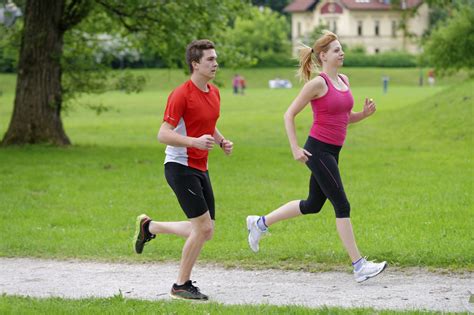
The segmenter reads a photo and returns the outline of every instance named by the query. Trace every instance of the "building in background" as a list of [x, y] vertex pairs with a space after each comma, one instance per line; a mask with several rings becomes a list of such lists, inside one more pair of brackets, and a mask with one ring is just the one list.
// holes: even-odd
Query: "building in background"
[[[414, 54], [421, 53], [419, 39], [429, 27], [429, 6], [421, 0], [400, 0], [397, 8], [390, 4], [390, 0], [294, 0], [283, 10], [291, 14], [292, 26], [292, 40], [294, 52], [299, 42], [311, 42], [315, 39], [309, 38], [314, 29], [321, 25], [337, 34], [343, 44], [351, 48], [363, 46], [369, 54], [373, 54], [386, 51], [397, 50], [403, 50]], [[406, 31], [401, 30], [400, 26], [404, 19], [404, 15], [408, 16], [406, 20]], [[413, 15], [407, 14], [411, 10], [415, 11]]]

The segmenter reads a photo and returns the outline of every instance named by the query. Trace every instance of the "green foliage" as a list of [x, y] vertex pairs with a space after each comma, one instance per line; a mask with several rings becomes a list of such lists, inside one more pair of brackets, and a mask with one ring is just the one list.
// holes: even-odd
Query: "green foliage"
[[19, 55], [18, 54], [20, 47], [20, 31], [19, 31], [22, 27], [22, 21], [18, 20], [11, 28], [6, 28], [2, 25], [0, 25], [0, 72], [11, 73], [16, 71], [18, 60]]
[[353, 51], [345, 55], [344, 66], [349, 67], [390, 67], [394, 68], [401, 67], [417, 67], [417, 61], [416, 56], [407, 53], [401, 52], [386, 52], [372, 55], [368, 55], [363, 53], [356, 53]]
[[[118, 2], [113, 0], [83, 1], [71, 1], [67, 0], [64, 19], [65, 29], [63, 54], [61, 58], [62, 72], [62, 94], [63, 102], [62, 109], [68, 110], [73, 105], [79, 103], [80, 96], [87, 93], [98, 94], [117, 89], [129, 92], [139, 92], [145, 81], [144, 77], [135, 77], [129, 72], [110, 72], [111, 65], [118, 60], [123, 64], [135, 61], [129, 58], [131, 51], [142, 52], [147, 63], [155, 64], [157, 60], [161, 66], [174, 66], [183, 64], [185, 47], [191, 40], [199, 38], [222, 38], [222, 33], [233, 21], [238, 14], [244, 14], [249, 5], [247, 1], [216, 0], [196, 1], [167, 1], [158, 4], [155, 0], [137, 1], [131, 0]], [[18, 57], [22, 25], [21, 21], [10, 29], [0, 28], [0, 72], [15, 72]], [[100, 113], [107, 109], [101, 104], [82, 104]], [[109, 40], [103, 41], [108, 36]]]
[[222, 39], [221, 45], [219, 51], [224, 57], [223, 65], [233, 68], [245, 61], [248, 66], [262, 66], [260, 67], [292, 65], [296, 62], [291, 62], [291, 47], [288, 39], [289, 29], [289, 25], [283, 16], [267, 8], [261, 10], [256, 7], [252, 7], [248, 16], [238, 17], [235, 21], [233, 28], [229, 28]]
[[454, 11], [452, 17], [448, 18], [444, 23], [439, 23], [438, 25], [424, 45], [425, 56], [428, 60], [430, 64], [434, 66], [440, 74], [452, 73], [464, 69], [472, 72], [474, 65], [474, 33], [474, 6], [465, 5]]
[[263, 6], [271, 8], [272, 10], [280, 13], [281, 14], [286, 14], [283, 10], [288, 4], [292, 2], [292, 0], [252, 0], [252, 4], [256, 6]]

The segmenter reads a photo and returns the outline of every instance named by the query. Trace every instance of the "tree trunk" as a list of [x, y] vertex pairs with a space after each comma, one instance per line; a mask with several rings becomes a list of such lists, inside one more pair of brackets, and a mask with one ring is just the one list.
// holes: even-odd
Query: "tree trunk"
[[24, 28], [22, 37], [13, 115], [7, 132], [2, 141], [2, 145], [36, 143], [48, 143], [58, 145], [69, 145], [70, 141], [64, 131], [60, 115], [62, 99], [61, 92], [61, 58], [63, 51], [63, 36], [65, 31], [61, 25], [61, 19], [64, 12], [65, 0], [26, 0]]

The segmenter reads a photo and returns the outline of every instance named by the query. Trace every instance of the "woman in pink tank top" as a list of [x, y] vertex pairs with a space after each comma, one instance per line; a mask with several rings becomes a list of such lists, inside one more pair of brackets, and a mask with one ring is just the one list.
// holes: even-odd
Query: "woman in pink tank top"
[[[357, 122], [371, 116], [376, 110], [374, 101], [366, 98], [362, 112], [356, 112], [352, 111], [354, 101], [347, 76], [339, 73], [339, 69], [343, 65], [344, 53], [336, 35], [326, 30], [323, 35], [314, 43], [313, 47], [305, 47], [301, 49], [299, 75], [306, 83], [285, 114], [285, 125], [294, 159], [303, 163], [311, 170], [308, 199], [291, 201], [265, 216], [247, 216], [247, 226], [249, 231], [248, 240], [251, 249], [256, 252], [259, 250], [259, 243], [261, 236], [267, 232], [269, 226], [284, 220], [302, 215], [318, 213], [328, 198], [332, 204], [336, 215], [336, 227], [343, 244], [352, 262], [355, 280], [361, 282], [377, 275], [385, 269], [387, 265], [385, 261], [378, 263], [368, 261], [362, 257], [357, 247], [350, 219], [350, 205], [345, 193], [338, 166], [339, 154], [345, 139], [348, 124]], [[295, 124], [295, 116], [302, 111], [309, 102], [312, 106], [313, 114], [313, 122], [307, 141], [303, 148], [298, 145]], [[322, 68], [319, 75], [311, 79], [312, 70], [318, 67]]]

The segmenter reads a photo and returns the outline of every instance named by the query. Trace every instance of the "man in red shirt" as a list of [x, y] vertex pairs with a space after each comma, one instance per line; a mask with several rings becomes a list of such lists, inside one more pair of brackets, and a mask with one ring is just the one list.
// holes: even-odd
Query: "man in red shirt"
[[135, 251], [140, 254], [145, 244], [159, 234], [173, 234], [187, 238], [183, 249], [177, 281], [173, 284], [170, 295], [174, 298], [201, 300], [205, 300], [209, 298], [200, 292], [190, 279], [192, 269], [205, 242], [212, 238], [215, 218], [214, 197], [207, 167], [208, 153], [213, 148], [215, 144], [219, 145], [226, 155], [232, 154], [233, 143], [225, 138], [215, 126], [220, 112], [220, 95], [217, 87], [209, 83], [215, 76], [218, 67], [217, 56], [213, 43], [208, 40], [197, 40], [190, 43], [186, 50], [186, 60], [191, 72], [191, 78], [173, 91], [169, 96], [162, 124], [158, 134], [158, 140], [162, 143], [167, 144], [165, 163], [165, 176], [189, 221], [171, 222], [163, 222], [153, 221], [145, 214], [138, 216], [134, 241]]

